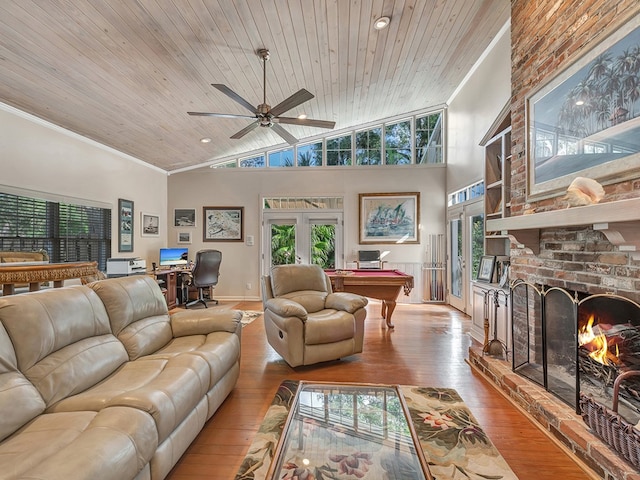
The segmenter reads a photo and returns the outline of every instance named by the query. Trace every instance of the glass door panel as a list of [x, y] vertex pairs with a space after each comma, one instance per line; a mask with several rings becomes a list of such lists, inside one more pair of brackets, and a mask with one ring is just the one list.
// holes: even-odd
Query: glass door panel
[[298, 262], [298, 255], [299, 247], [298, 243], [299, 231], [299, 223], [295, 216], [283, 217], [264, 218], [264, 229], [263, 254], [266, 270], [267, 271], [274, 265], [292, 264]]
[[463, 245], [463, 224], [461, 218], [449, 220], [450, 267], [450, 293], [449, 304], [464, 311], [465, 304], [464, 291], [464, 285], [463, 280], [465, 263]]

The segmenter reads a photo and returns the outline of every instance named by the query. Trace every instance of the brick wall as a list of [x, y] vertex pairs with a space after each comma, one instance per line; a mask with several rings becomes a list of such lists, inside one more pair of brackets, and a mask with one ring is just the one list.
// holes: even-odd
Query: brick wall
[[[512, 0], [512, 102], [511, 106], [512, 140], [511, 216], [521, 215], [526, 208], [544, 211], [565, 208], [559, 196], [536, 201], [526, 199], [525, 100], [561, 72], [569, 64], [588, 51], [640, 11], [640, 3], [636, 0]], [[640, 303], [640, 263], [610, 244], [603, 234], [586, 227], [542, 230], [541, 235], [540, 255], [534, 256], [529, 250], [512, 249], [512, 278], [521, 278], [531, 282], [557, 286], [594, 293], [611, 292], [626, 296]], [[640, 196], [640, 179], [605, 185], [605, 201], [609, 201]]]

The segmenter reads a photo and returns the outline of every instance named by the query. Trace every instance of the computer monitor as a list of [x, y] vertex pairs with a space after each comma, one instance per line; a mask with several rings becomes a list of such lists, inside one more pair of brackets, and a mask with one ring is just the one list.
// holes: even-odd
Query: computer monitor
[[159, 265], [172, 267], [172, 266], [187, 265], [188, 263], [188, 248], [161, 248], [159, 255]]

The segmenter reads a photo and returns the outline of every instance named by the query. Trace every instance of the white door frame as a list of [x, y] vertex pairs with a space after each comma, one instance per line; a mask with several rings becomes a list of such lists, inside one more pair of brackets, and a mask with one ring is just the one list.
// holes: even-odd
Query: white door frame
[[453, 256], [451, 250], [451, 230], [450, 225], [452, 220], [461, 220], [462, 236], [462, 245], [461, 268], [462, 277], [461, 298], [456, 297], [451, 294], [451, 273], [447, 276], [448, 303], [459, 310], [464, 312], [470, 315], [473, 309], [471, 290], [471, 277], [472, 254], [471, 250], [472, 246], [472, 218], [483, 213], [483, 205], [482, 198], [450, 207], [447, 211], [447, 266], [448, 272], [453, 272], [452, 267]]

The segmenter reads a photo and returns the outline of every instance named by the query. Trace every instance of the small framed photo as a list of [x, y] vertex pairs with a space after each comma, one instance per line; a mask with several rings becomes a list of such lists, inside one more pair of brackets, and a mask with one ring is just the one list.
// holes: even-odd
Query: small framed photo
[[174, 211], [174, 227], [196, 227], [196, 208], [175, 208]]
[[159, 223], [160, 219], [159, 215], [155, 214], [141, 212], [141, 226], [142, 224], [141, 232], [141, 236], [159, 237]]
[[477, 276], [477, 280], [480, 281], [490, 283], [492, 280], [494, 272], [496, 260], [496, 256], [482, 256], [479, 267]]
[[177, 237], [177, 243], [180, 244], [190, 244], [192, 243], [191, 232], [178, 232]]
[[203, 208], [203, 241], [207, 242], [224, 241], [236, 241], [240, 242], [244, 241], [243, 216], [244, 207], [216, 207], [208, 206]]

